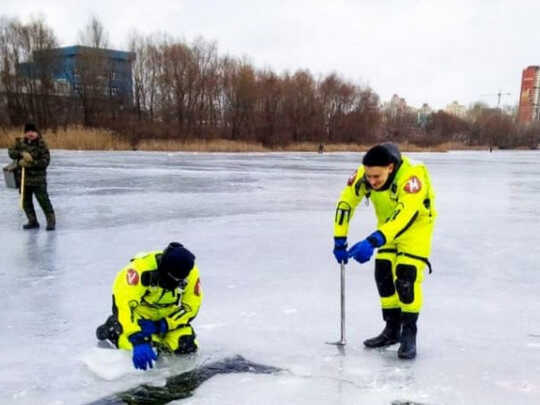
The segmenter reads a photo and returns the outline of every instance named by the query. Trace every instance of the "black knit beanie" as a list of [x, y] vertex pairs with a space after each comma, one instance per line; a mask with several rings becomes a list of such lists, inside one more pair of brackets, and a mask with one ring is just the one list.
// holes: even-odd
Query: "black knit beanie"
[[398, 148], [395, 144], [389, 143], [384, 143], [375, 146], [369, 149], [364, 156], [362, 161], [363, 165], [368, 166], [387, 166], [392, 163], [397, 164], [401, 161], [401, 155]]
[[26, 123], [24, 127], [24, 133], [30, 132], [30, 131], [39, 133], [39, 132], [35, 124], [31, 123]]
[[178, 242], [171, 242], [163, 252], [158, 268], [160, 277], [165, 277], [172, 275], [176, 279], [182, 280], [186, 278], [194, 265], [195, 256]]

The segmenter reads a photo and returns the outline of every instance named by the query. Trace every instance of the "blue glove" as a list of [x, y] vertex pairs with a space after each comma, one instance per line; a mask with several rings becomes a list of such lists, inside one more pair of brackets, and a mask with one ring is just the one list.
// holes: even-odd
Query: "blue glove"
[[347, 247], [347, 238], [345, 237], [335, 237], [334, 239], [335, 243], [333, 253], [338, 263], [342, 263], [342, 262], [346, 264], [348, 262]]
[[355, 244], [348, 252], [348, 257], [354, 257], [354, 259], [360, 263], [364, 263], [370, 260], [373, 253], [374, 248], [384, 245], [386, 240], [384, 236], [380, 231], [376, 231], [367, 238]]
[[162, 319], [158, 321], [153, 321], [145, 319], [142, 319], [137, 322], [141, 328], [141, 332], [142, 336], [147, 337], [153, 334], [165, 334], [168, 329], [167, 323], [165, 319]]
[[133, 346], [133, 363], [135, 368], [145, 370], [148, 368], [153, 368], [152, 360], [157, 360], [157, 356], [149, 343], [144, 343]]

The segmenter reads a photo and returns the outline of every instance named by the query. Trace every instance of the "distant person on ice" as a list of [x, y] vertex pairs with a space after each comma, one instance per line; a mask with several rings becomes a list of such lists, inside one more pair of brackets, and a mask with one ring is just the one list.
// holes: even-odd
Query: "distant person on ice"
[[157, 358], [154, 348], [159, 352], [185, 354], [196, 352], [199, 346], [191, 322], [197, 316], [203, 296], [199, 278], [199, 271], [195, 263], [195, 256], [178, 242], [171, 242], [165, 250], [138, 254], [117, 274], [113, 286], [113, 297], [112, 314], [105, 323], [97, 328], [96, 335], [99, 340], [108, 340], [118, 348], [133, 351], [133, 363], [135, 368], [145, 370], [153, 367], [153, 363]]
[[54, 210], [49, 198], [47, 190], [46, 170], [50, 160], [50, 153], [48, 148], [39, 131], [33, 123], [27, 123], [24, 128], [24, 138], [16, 138], [15, 143], [8, 151], [9, 157], [17, 161], [18, 167], [17, 176], [20, 176], [22, 171], [24, 174], [24, 179], [19, 182], [23, 196], [23, 208], [28, 219], [28, 223], [22, 226], [25, 229], [30, 229], [39, 228], [39, 225], [33, 203], [33, 194], [35, 196], [45, 214], [47, 222], [46, 230], [51, 231], [55, 229], [56, 222]]
[[[428, 260], [430, 254], [432, 234], [436, 213], [434, 205], [434, 194], [427, 169], [423, 164], [402, 157], [396, 145], [389, 143], [373, 146], [364, 156], [361, 166], [350, 176], [337, 204], [334, 226], [334, 255], [339, 263], [346, 263], [350, 257], [361, 263], [369, 261], [372, 256], [374, 249], [378, 249], [375, 259], [375, 279], [380, 298], [383, 319], [386, 323], [384, 330], [378, 336], [364, 341], [364, 345], [369, 348], [379, 348], [401, 342], [398, 352], [398, 358], [411, 359], [416, 356], [417, 321], [422, 304], [422, 283], [426, 266], [431, 270], [431, 266]], [[355, 244], [347, 251], [347, 238], [349, 223], [357, 206], [363, 198], [373, 203], [377, 220], [377, 229], [365, 239]]]

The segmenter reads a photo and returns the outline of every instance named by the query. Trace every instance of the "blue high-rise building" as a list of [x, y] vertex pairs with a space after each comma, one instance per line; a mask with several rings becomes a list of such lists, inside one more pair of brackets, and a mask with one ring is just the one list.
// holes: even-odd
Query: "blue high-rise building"
[[109, 49], [96, 48], [76, 45], [33, 52], [33, 61], [19, 64], [18, 68], [19, 74], [32, 78], [39, 79], [45, 75], [53, 79], [57, 94], [76, 94], [85, 89], [92, 88], [92, 98], [97, 96], [115, 98], [131, 104], [133, 92], [132, 64], [136, 57], [136, 53]]

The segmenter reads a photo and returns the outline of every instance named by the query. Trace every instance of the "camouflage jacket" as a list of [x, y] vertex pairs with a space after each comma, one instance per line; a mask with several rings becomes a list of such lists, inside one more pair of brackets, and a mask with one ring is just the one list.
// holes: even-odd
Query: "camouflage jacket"
[[40, 137], [33, 141], [30, 141], [23, 138], [17, 138], [14, 146], [8, 149], [9, 158], [19, 161], [22, 157], [22, 152], [26, 151], [26, 152], [30, 153], [33, 159], [26, 167], [25, 172], [25, 184], [30, 186], [44, 184], [46, 183], [46, 169], [50, 161], [50, 152], [44, 140]]

